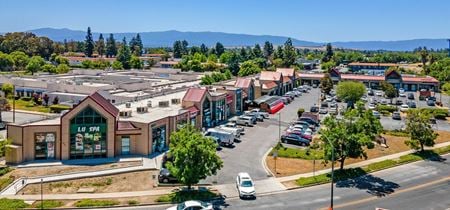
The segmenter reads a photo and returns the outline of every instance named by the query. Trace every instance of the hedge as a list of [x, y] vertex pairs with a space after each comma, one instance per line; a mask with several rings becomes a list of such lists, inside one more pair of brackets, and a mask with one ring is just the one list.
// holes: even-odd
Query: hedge
[[30, 97], [21, 97], [20, 100], [25, 101], [31, 101], [32, 98]]
[[110, 200], [97, 200], [87, 199], [84, 199], [77, 201], [75, 204], [76, 207], [105, 207], [117, 205], [120, 203], [118, 201]]
[[381, 113], [389, 112], [393, 112], [398, 111], [398, 108], [395, 106], [387, 105], [383, 105], [379, 104], [381, 105], [377, 105], [376, 110], [380, 112]]
[[448, 111], [447, 109], [433, 108], [421, 108], [420, 110], [430, 114], [435, 118], [438, 119], [446, 119], [444, 118], [448, 117]]
[[50, 108], [50, 112], [55, 113], [60, 113], [65, 110], [69, 110], [71, 108], [68, 106], [63, 105], [55, 104], [57, 105], [52, 105], [48, 108]]

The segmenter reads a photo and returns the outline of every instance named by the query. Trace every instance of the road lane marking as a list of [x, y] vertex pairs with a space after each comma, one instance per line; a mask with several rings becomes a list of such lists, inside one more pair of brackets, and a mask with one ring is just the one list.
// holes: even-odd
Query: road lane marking
[[[434, 185], [440, 183], [448, 181], [450, 181], [450, 175], [449, 177], [441, 178], [441, 179], [426, 183], [418, 185], [408, 188], [396, 191], [388, 195], [392, 196], [403, 193], [423, 188]], [[380, 198], [381, 197], [372, 196], [364, 199], [361, 199], [333, 206], [335, 207], [333, 208], [341, 208], [351, 206], [358, 204], [360, 204], [375, 200]], [[329, 209], [329, 207], [323, 207], [325, 208], [320, 208], [323, 210]]]

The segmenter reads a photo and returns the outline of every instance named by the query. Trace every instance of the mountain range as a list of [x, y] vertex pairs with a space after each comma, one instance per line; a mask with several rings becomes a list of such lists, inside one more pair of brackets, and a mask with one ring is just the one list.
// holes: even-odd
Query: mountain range
[[[208, 46], [213, 46], [216, 42], [220, 42], [225, 46], [231, 47], [244, 46], [251, 46], [257, 43], [262, 44], [266, 41], [270, 41], [275, 45], [281, 45], [289, 38], [284, 36], [260, 35], [238, 34], [234, 33], [212, 32], [184, 32], [173, 30], [168, 31], [152, 32], [139, 32], [145, 47], [165, 47], [172, 46], [175, 40], [187, 40], [191, 46], [195, 45], [199, 46], [203, 43]], [[411, 51], [420, 46], [425, 46], [428, 48], [439, 49], [448, 48], [448, 44], [447, 39], [413, 39], [411, 40], [383, 41], [360, 41], [338, 42], [331, 42], [334, 47], [364, 50], [377, 50], [400, 51]], [[85, 39], [86, 33], [85, 31], [67, 29], [67, 28], [60, 29], [50, 28], [40, 28], [28, 31], [40, 36], [46, 36], [55, 41], [72, 40], [80, 41]], [[322, 47], [327, 43], [305, 41], [292, 38], [294, 46], [303, 47]], [[136, 33], [126, 32], [128, 33], [114, 33], [114, 37], [118, 41], [125, 37], [129, 41]], [[93, 33], [94, 40], [97, 40], [100, 33]], [[102, 33], [105, 38], [109, 36], [108, 33]]]

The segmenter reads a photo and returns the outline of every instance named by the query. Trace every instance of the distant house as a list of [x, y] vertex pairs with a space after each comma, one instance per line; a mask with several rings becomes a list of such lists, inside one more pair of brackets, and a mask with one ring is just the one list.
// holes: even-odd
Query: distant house
[[385, 73], [385, 71], [391, 67], [397, 67], [400, 65], [393, 63], [366, 63], [352, 62], [354, 63], [350, 63], [347, 65], [351, 72], [356, 73], [362, 73], [372, 75], [380, 75]]

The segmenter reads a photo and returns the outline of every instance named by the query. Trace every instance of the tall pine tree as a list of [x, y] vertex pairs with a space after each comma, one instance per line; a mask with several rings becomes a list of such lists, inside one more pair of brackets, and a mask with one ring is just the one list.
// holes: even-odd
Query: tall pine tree
[[223, 45], [219, 42], [217, 42], [215, 47], [215, 51], [218, 57], [220, 57], [220, 55], [224, 53], [225, 49]]
[[173, 49], [173, 54], [174, 58], [181, 58], [182, 56], [182, 45], [181, 41], [178, 40], [174, 42]]
[[117, 54], [117, 49], [116, 42], [112, 33], [111, 33], [107, 39], [106, 46], [106, 57], [110, 57], [108, 58], [115, 57]]
[[125, 69], [129, 69], [130, 67], [131, 51], [128, 45], [127, 44], [126, 39], [124, 36], [122, 43], [122, 44], [118, 52], [117, 56], [117, 60], [122, 63], [123, 68]]
[[135, 50], [137, 51], [136, 54], [137, 56], [141, 56], [142, 54], [142, 52], [144, 48], [142, 40], [139, 33], [137, 33], [136, 38], [136, 44], [139, 50]]
[[274, 51], [274, 49], [272, 43], [271, 43], [268, 41], [266, 41], [264, 45], [263, 51], [264, 57], [268, 58], [271, 57]]
[[293, 64], [294, 65], [296, 57], [296, 51], [294, 47], [293, 46], [292, 41], [289, 37], [288, 39], [284, 44], [283, 57], [283, 61], [284, 67], [290, 68]]
[[205, 44], [202, 43], [200, 47], [200, 52], [205, 55], [208, 53], [208, 49]]
[[85, 49], [84, 51], [86, 56], [88, 57], [92, 57], [92, 56], [94, 49], [94, 43], [90, 27], [88, 27], [87, 32], [85, 43]]
[[101, 57], [105, 54], [105, 44], [104, 39], [102, 33], [101, 35], [100, 33], [99, 38], [96, 44], [96, 45], [97, 52], [100, 58]]
[[188, 55], [189, 51], [188, 52], [188, 47], [189, 43], [185, 40], [184, 39], [181, 43], [182, 47], [182, 55]]
[[259, 44], [256, 44], [252, 51], [254, 59], [255, 58], [259, 58], [263, 57], [263, 54], [261, 48]]

